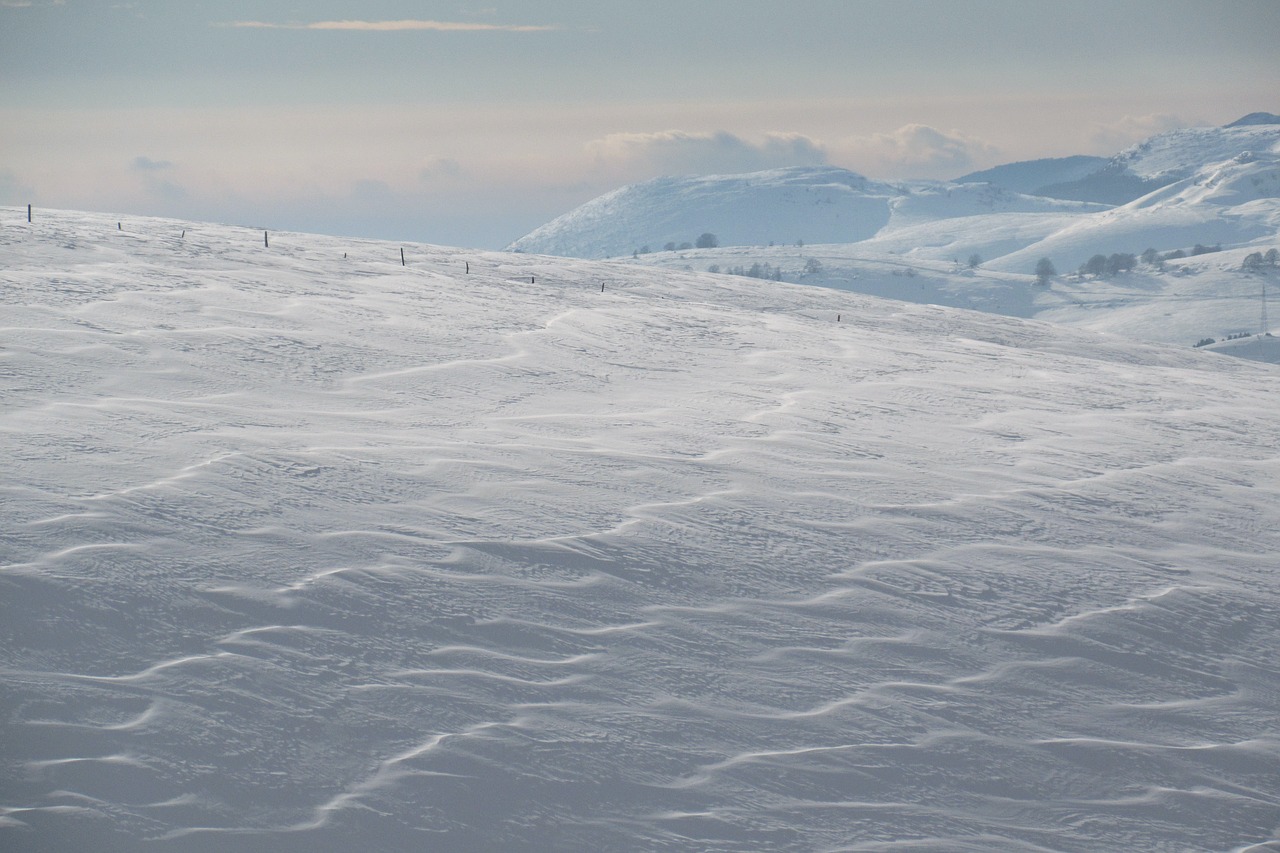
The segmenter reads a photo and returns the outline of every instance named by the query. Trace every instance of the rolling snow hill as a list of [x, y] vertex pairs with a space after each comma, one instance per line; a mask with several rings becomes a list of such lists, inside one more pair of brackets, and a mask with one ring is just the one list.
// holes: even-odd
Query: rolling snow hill
[[1275, 367], [1028, 321], [818, 288], [632, 265], [288, 234], [201, 224], [39, 210], [34, 225], [11, 207], [0, 224], [0, 448], [6, 461], [0, 516], [0, 848], [11, 852], [230, 853], [552, 850], [1259, 851], [1280, 841], [1280, 450]]
[[[1264, 288], [1273, 302], [1280, 293], [1280, 269], [1271, 266], [1248, 274], [1241, 269], [1246, 255], [1280, 247], [1280, 153], [1240, 155], [1118, 208], [1047, 212], [1001, 210], [935, 218], [930, 217], [928, 189], [896, 202], [906, 212], [919, 198], [924, 214], [914, 218], [899, 212], [875, 238], [852, 244], [728, 248], [657, 253], [626, 261], [681, 270], [748, 271], [756, 265], [784, 280], [922, 303], [946, 305], [1020, 317], [1033, 317], [1138, 339], [1191, 346], [1202, 339], [1261, 332]], [[1101, 277], [1069, 275], [1095, 254], [1192, 251], [1197, 244], [1222, 250], [1146, 265], [1120, 275]], [[972, 183], [954, 194], [976, 212], [983, 208], [970, 202], [984, 192], [993, 198], [1027, 198]], [[1042, 286], [1032, 274], [1040, 258], [1049, 257], [1059, 273]], [[1222, 351], [1271, 361], [1271, 347], [1235, 347]], [[965, 261], [974, 254], [983, 261], [971, 270]], [[944, 198], [948, 190], [935, 188], [934, 197]]]
[[[617, 189], [555, 219], [512, 243], [508, 250], [585, 258], [606, 258], [695, 243], [702, 233], [715, 234], [721, 246], [766, 246], [802, 243], [858, 243], [912, 225], [946, 231], [952, 219], [991, 214], [1025, 214], [1032, 223], [1044, 214], [1086, 213], [1131, 202], [1169, 185], [1198, 177], [1205, 170], [1245, 154], [1265, 159], [1280, 155], [1280, 124], [1263, 124], [1268, 114], [1258, 113], [1225, 127], [1188, 128], [1159, 134], [1109, 159], [1076, 157], [1011, 164], [949, 182], [921, 181], [893, 184], [871, 181], [855, 173], [831, 167], [800, 167], [740, 175], [661, 178]], [[938, 243], [925, 232], [911, 236], [925, 246]]]
[[1042, 189], [1058, 184], [1066, 184], [1081, 180], [1106, 168], [1110, 161], [1104, 157], [1077, 155], [1066, 157], [1041, 159], [1011, 163], [968, 174], [955, 179], [955, 183], [987, 183], [1012, 191], [1033, 195], [1046, 195]]
[[656, 179], [616, 190], [592, 201], [539, 228], [507, 247], [511, 251], [597, 259], [650, 253], [669, 245], [692, 247], [703, 233], [713, 234], [722, 246], [860, 242], [890, 228], [985, 213], [1083, 212], [1104, 209], [1099, 205], [1032, 197], [984, 185], [961, 185], [920, 182], [892, 185], [871, 181], [851, 171], [827, 167], [798, 167], [738, 175]]
[[958, 181], [987, 181], [1000, 186], [1035, 195], [1116, 205], [1128, 203], [1169, 184], [1191, 177], [1208, 165], [1236, 157], [1244, 152], [1280, 152], [1280, 119], [1267, 113], [1254, 113], [1223, 127], [1201, 127], [1172, 130], [1151, 137], [1102, 162], [1091, 163], [1089, 158], [1063, 158], [1008, 165], [962, 177]]
[[738, 175], [698, 177], [666, 177], [624, 187], [591, 201], [524, 236], [507, 247], [511, 251], [590, 258], [603, 258], [660, 248], [669, 243], [695, 243], [703, 233], [714, 233], [722, 245], [766, 245], [775, 242], [851, 242], [872, 236], [890, 220], [889, 201], [905, 193], [902, 188], [872, 181], [847, 170], [829, 167], [798, 167]]

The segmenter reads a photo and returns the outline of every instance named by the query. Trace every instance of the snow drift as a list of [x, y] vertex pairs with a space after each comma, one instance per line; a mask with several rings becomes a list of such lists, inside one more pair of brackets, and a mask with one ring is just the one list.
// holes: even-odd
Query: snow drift
[[0, 842], [7, 851], [800, 850], [1231, 850], [1276, 840], [1280, 822], [1280, 588], [1280, 448], [1273, 368], [1193, 350], [1144, 345], [1022, 320], [699, 273], [405, 245], [326, 238], [238, 228], [45, 212], [31, 225], [9, 208], [0, 235], [4, 335], [0, 358], [0, 441], [4, 453], [0, 585]]

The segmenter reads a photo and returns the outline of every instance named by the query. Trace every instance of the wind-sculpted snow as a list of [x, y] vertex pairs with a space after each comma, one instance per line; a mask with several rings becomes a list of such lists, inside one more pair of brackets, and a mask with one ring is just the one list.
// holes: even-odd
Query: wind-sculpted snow
[[804, 287], [622, 265], [405, 246], [328, 238], [216, 226], [38, 211], [34, 225], [10, 208], [0, 234], [0, 440], [5, 462], [0, 530], [0, 845], [7, 851], [933, 850], [937, 851], [1260, 850], [1280, 832], [1280, 593], [1280, 460], [1274, 368], [1192, 350], [1140, 345], [1031, 322]]

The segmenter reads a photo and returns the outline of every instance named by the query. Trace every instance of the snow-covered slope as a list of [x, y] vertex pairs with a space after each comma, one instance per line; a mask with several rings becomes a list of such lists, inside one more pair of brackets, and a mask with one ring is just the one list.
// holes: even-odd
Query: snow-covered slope
[[1077, 155], [1068, 157], [1041, 159], [1011, 163], [968, 174], [955, 179], [955, 183], [987, 183], [1012, 191], [1034, 195], [1043, 195], [1042, 188], [1053, 185], [1078, 181], [1105, 168], [1109, 162], [1109, 158], [1093, 156]]
[[1225, 127], [1198, 127], [1175, 130], [1156, 135], [1116, 155], [1112, 160], [1139, 177], [1179, 180], [1191, 176], [1209, 164], [1233, 158], [1243, 152], [1280, 152], [1280, 124], [1242, 124], [1234, 123]]
[[1260, 850], [1280, 834], [1280, 584], [1280, 467], [1275, 368], [1192, 349], [1144, 345], [1043, 324], [813, 288], [620, 264], [404, 246], [317, 237], [196, 224], [38, 211], [34, 226], [8, 208], [0, 232], [0, 450], [6, 463], [0, 505], [0, 848], [9, 851], [219, 851], [776, 850], [1055, 851]]
[[669, 244], [695, 244], [702, 233], [714, 234], [721, 246], [860, 242], [887, 228], [992, 212], [1077, 212], [1097, 210], [1104, 206], [1028, 196], [989, 186], [919, 182], [891, 185], [870, 181], [855, 173], [828, 167], [800, 167], [737, 175], [656, 179], [616, 190], [575, 209], [512, 243], [509, 250], [587, 258], [630, 256], [636, 252], [659, 251]]
[[847, 170], [829, 167], [798, 167], [738, 175], [662, 178], [624, 187], [588, 202], [512, 243], [508, 248], [514, 251], [600, 259], [650, 249], [659, 250], [667, 244], [694, 244], [703, 233], [715, 234], [720, 245], [765, 245], [776, 242], [852, 242], [874, 235], [889, 219], [889, 201], [905, 192], [902, 188], [872, 181]]
[[1116, 209], [1079, 217], [1036, 242], [1010, 252], [992, 253], [994, 268], [1031, 271], [1039, 257], [1054, 257], [1063, 270], [1073, 270], [1094, 254], [1137, 253], [1151, 247], [1163, 252], [1173, 249], [1189, 249], [1198, 243], [1203, 245], [1246, 246], [1257, 240], [1273, 240], [1280, 232], [1280, 153], [1243, 154], [1223, 163], [1212, 163], [1192, 176], [1176, 182]]
[[1175, 130], [1156, 135], [1116, 155], [1104, 166], [1082, 178], [1039, 186], [1034, 192], [1053, 197], [1123, 204], [1141, 197], [1166, 185], [1191, 177], [1208, 165], [1235, 157], [1245, 152], [1280, 152], [1280, 124], [1263, 124], [1266, 114], [1254, 114], [1256, 120], [1248, 121], [1249, 117], [1223, 127], [1200, 127]]
[[882, 230], [888, 232], [919, 225], [945, 227], [945, 220], [997, 214], [1028, 214], [1032, 215], [1094, 212], [1109, 209], [1104, 205], [1026, 195], [987, 184], [953, 184], [934, 182], [914, 182], [904, 185], [908, 192], [890, 201], [892, 215]]
[[[936, 182], [878, 183], [843, 169], [828, 167], [800, 167], [739, 175], [661, 178], [619, 189], [584, 204], [510, 244], [509, 250], [587, 258], [628, 256], [649, 249], [657, 252], [667, 245], [695, 244], [703, 233], [715, 234], [721, 246], [809, 243], [854, 243], [910, 225], [925, 226], [935, 222], [943, 232], [953, 226], [949, 219], [979, 215], [1024, 213], [1034, 217], [1061, 212], [1084, 212], [1127, 203], [1175, 182], [1192, 178], [1208, 167], [1248, 152], [1265, 157], [1280, 153], [1280, 124], [1262, 124], [1267, 114], [1256, 114], [1226, 127], [1189, 128], [1159, 134], [1110, 158], [1074, 157], [1016, 163], [965, 176], [954, 183]], [[938, 244], [926, 236], [919, 238], [924, 246]]]
[[[893, 218], [874, 238], [853, 244], [734, 248], [643, 256], [639, 262], [679, 269], [746, 270], [754, 264], [767, 265], [785, 280], [897, 298], [1044, 319], [1140, 338], [1189, 346], [1206, 337], [1261, 331], [1261, 287], [1269, 280], [1273, 299], [1280, 290], [1280, 272], [1271, 267], [1249, 275], [1240, 270], [1245, 255], [1280, 247], [1280, 154], [1241, 154], [1121, 207], [1099, 210], [1083, 204], [1040, 200], [1043, 210], [1017, 209], [1016, 200], [1030, 198], [975, 184], [921, 188], [894, 201]], [[1198, 244], [1223, 251], [1147, 267], [1107, 278], [1069, 276], [1093, 255], [1193, 250]], [[1060, 274], [1043, 286], [1032, 276], [1039, 260], [1048, 257]], [[982, 259], [978, 269], [965, 268], [972, 254]], [[988, 207], [976, 202], [984, 198], [1002, 200]], [[1252, 350], [1232, 348], [1239, 355]]]

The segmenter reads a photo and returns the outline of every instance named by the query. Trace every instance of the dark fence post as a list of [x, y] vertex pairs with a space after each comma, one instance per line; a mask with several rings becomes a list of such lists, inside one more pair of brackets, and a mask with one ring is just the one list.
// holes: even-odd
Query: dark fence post
[[400, 249], [400, 254], [402, 262], [402, 266], [406, 266], [405, 254], [403, 248]]
[[27, 219], [28, 223], [32, 223], [32, 205], [28, 203], [27, 208]]
[[269, 247], [268, 232], [264, 229], [264, 247], [270, 248]]

